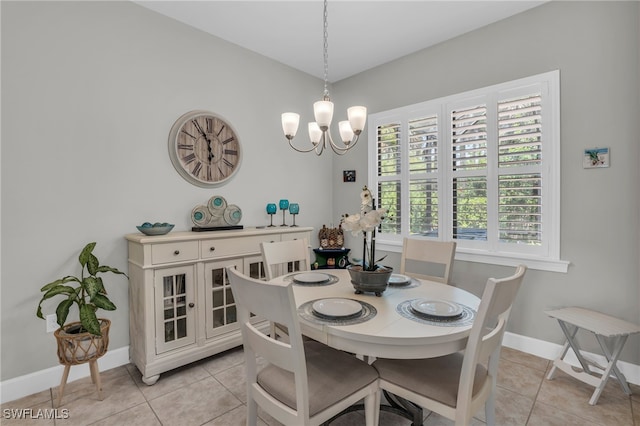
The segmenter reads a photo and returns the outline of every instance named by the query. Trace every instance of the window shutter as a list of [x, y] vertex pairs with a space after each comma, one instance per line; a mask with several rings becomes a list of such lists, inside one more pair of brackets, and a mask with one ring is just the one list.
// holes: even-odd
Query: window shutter
[[539, 94], [498, 102], [498, 145], [499, 153], [498, 163], [500, 168], [527, 165], [539, 165], [541, 161], [542, 127], [541, 118], [541, 97]]
[[465, 170], [486, 168], [487, 164], [487, 109], [485, 105], [479, 105], [463, 109], [457, 109], [451, 112], [451, 135], [453, 166], [453, 170]]
[[393, 234], [400, 234], [401, 230], [401, 182], [400, 178], [401, 168], [401, 126], [399, 122], [377, 126], [377, 163], [378, 177], [385, 179], [378, 182], [377, 195], [378, 193], [378, 206], [387, 209], [387, 216], [381, 225], [381, 232]]

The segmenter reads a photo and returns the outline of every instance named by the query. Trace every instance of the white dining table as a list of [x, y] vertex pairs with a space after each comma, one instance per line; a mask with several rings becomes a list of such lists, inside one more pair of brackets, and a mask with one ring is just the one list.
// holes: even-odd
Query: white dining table
[[321, 320], [307, 319], [299, 315], [302, 333], [307, 336], [337, 349], [368, 357], [404, 359], [430, 358], [449, 354], [464, 349], [472, 324], [472, 320], [455, 326], [453, 322], [431, 323], [410, 319], [398, 312], [398, 305], [415, 299], [443, 300], [457, 303], [475, 312], [480, 302], [479, 298], [466, 290], [450, 285], [424, 280], [412, 279], [411, 284], [404, 286], [389, 286], [379, 297], [371, 293], [356, 294], [347, 269], [327, 269], [314, 271], [332, 276], [332, 284], [326, 285], [299, 284], [293, 281], [294, 273], [275, 278], [275, 282], [292, 282], [296, 306], [300, 309], [305, 303], [326, 298], [345, 298], [363, 302], [374, 307], [376, 312], [372, 317], [365, 321], [350, 325], [325, 323]]

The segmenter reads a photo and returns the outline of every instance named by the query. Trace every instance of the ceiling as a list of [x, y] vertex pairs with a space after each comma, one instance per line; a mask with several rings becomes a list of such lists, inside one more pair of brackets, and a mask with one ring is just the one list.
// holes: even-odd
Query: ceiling
[[[400, 1], [396, 0], [331, 0], [328, 4], [328, 78], [331, 83], [353, 75], [537, 6], [549, 0], [469, 1], [457, 0], [436, 1], [428, 0]], [[193, 1], [140, 0], [135, 3], [314, 76], [323, 79], [323, 2], [318, 0], [276, 1], [269, 0]]]

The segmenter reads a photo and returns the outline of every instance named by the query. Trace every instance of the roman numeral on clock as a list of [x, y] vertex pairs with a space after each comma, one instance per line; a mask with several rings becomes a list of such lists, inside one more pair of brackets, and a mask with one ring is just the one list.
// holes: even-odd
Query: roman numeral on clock
[[189, 164], [195, 160], [196, 158], [195, 153], [192, 153], [184, 157], [182, 157], [182, 159], [185, 164]]
[[235, 167], [234, 166], [234, 164], [229, 161], [225, 158], [224, 158], [221, 160], [225, 163], [224, 164], [231, 168]]
[[194, 176], [198, 176], [199, 175], [202, 168], [202, 164], [201, 162], [197, 162], [192, 171], [192, 173]]

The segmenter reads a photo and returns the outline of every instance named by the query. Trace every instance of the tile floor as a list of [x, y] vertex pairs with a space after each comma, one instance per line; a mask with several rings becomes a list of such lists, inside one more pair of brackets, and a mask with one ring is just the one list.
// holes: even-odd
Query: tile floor
[[[161, 375], [160, 380], [151, 387], [141, 382], [141, 375], [132, 364], [101, 372], [104, 401], [98, 401], [95, 388], [87, 378], [67, 384], [62, 404], [57, 411], [52, 411], [53, 403], [57, 397], [57, 387], [4, 404], [0, 421], [1, 425], [75, 425], [114, 426], [161, 425], [170, 426], [205, 425], [210, 426], [245, 425], [245, 389], [243, 355], [240, 347]], [[510, 349], [504, 348], [499, 370], [496, 417], [498, 425], [553, 425], [562, 426], [573, 425], [640, 426], [640, 386], [632, 386], [633, 396], [627, 397], [615, 381], [611, 379], [595, 407], [587, 404], [593, 389], [561, 373], [552, 381], [545, 380], [545, 374], [550, 367], [550, 361]], [[361, 412], [352, 412], [333, 422], [331, 426], [364, 425], [364, 418]], [[409, 426], [411, 422], [401, 417], [381, 411], [380, 426]], [[425, 426], [450, 425], [454, 423], [433, 413], [425, 412]], [[29, 419], [11, 419], [10, 409], [31, 409]], [[280, 424], [261, 412], [260, 426], [275, 426]], [[484, 425], [484, 412], [479, 412], [471, 425]], [[38, 419], [39, 413], [54, 413], [58, 419]]]

